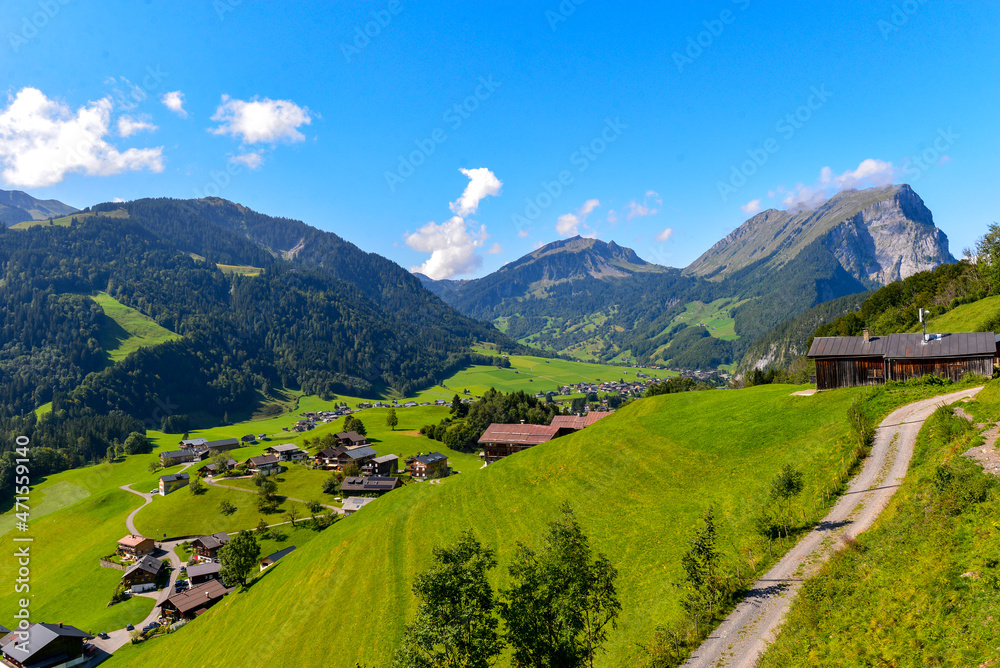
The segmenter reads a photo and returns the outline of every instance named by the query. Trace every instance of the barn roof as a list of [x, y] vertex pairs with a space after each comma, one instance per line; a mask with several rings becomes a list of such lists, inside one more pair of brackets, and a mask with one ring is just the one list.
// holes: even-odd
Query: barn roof
[[547, 442], [556, 436], [559, 432], [560, 427], [556, 425], [514, 424], [503, 424], [493, 423], [487, 429], [479, 440], [479, 444], [488, 443], [498, 443], [536, 445]]
[[872, 337], [866, 343], [863, 337], [815, 337], [807, 355], [811, 358], [828, 357], [883, 357], [887, 359], [904, 359], [983, 356], [995, 355], [997, 347], [996, 338], [993, 332], [974, 332], [970, 333], [956, 333], [928, 334], [928, 340], [925, 344], [922, 333], [890, 334], [886, 336]]

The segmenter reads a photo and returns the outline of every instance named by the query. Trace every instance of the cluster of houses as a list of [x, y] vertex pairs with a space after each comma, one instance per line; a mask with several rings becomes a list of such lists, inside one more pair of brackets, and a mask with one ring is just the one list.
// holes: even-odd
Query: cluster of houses
[[611, 413], [593, 411], [583, 415], [573, 416], [555, 416], [549, 425], [523, 424], [502, 424], [494, 423], [490, 425], [477, 442], [483, 449], [480, 455], [488, 466], [508, 456], [567, 434], [586, 428]]
[[160, 457], [161, 465], [165, 468], [179, 464], [202, 461], [207, 458], [213, 453], [224, 452], [242, 447], [241, 439], [229, 438], [210, 441], [201, 437], [195, 439], [187, 439], [180, 441], [180, 450], [161, 452]]

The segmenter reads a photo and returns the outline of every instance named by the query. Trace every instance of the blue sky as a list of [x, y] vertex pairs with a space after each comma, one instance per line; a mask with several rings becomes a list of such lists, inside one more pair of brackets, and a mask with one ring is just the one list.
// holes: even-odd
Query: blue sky
[[683, 267], [759, 209], [818, 201], [841, 188], [907, 182], [923, 197], [958, 256], [998, 215], [1000, 4], [973, 2], [766, 3], [745, 0], [692, 3], [601, 3], [593, 0], [505, 3], [375, 1], [311, 4], [217, 0], [195, 1], [6, 0], [0, 22], [0, 185], [81, 207], [116, 198], [221, 196], [271, 215], [301, 219], [409, 267], [452, 279], [483, 275], [545, 243], [576, 233], [617, 241], [652, 262]]

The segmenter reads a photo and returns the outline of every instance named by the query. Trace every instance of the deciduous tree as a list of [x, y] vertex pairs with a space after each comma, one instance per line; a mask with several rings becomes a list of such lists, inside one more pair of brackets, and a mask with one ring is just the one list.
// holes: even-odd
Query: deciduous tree
[[244, 587], [251, 573], [257, 568], [260, 551], [260, 547], [254, 534], [249, 531], [244, 530], [219, 549], [219, 559], [221, 566], [219, 575], [223, 582], [231, 586], [237, 583]]

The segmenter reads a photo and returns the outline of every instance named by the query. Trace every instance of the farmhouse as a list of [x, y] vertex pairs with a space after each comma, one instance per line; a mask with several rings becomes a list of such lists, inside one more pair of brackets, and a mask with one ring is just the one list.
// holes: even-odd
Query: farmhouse
[[181, 449], [194, 449], [203, 447], [204, 445], [208, 443], [208, 440], [204, 438], [197, 438], [193, 439], [186, 439], [179, 442]]
[[82, 665], [85, 642], [93, 637], [75, 627], [61, 623], [57, 624], [33, 623], [23, 632], [28, 638], [23, 637], [21, 632], [11, 632], [0, 639], [0, 650], [5, 665], [17, 668], [59, 668]]
[[956, 380], [969, 373], [980, 374], [988, 378], [992, 377], [997, 347], [996, 336], [991, 332], [932, 334], [909, 333], [872, 336], [866, 331], [862, 337], [815, 337], [807, 355], [816, 361], [816, 382], [818, 390], [867, 385], [879, 385], [891, 380], [900, 381], [930, 375]]
[[341, 432], [334, 434], [340, 444], [346, 446], [359, 446], [368, 444], [368, 441], [366, 437], [361, 435], [355, 431], [349, 431], [345, 432]]
[[301, 461], [307, 457], [307, 453], [294, 444], [289, 443], [268, 447], [266, 452], [274, 455], [278, 457], [278, 461]]
[[188, 485], [190, 481], [190, 475], [185, 472], [178, 473], [159, 477], [159, 490], [162, 497], [180, 488]]
[[218, 466], [214, 463], [211, 463], [204, 465], [197, 470], [198, 474], [203, 477], [207, 475], [214, 475], [233, 468], [238, 465], [238, 462], [232, 459], [228, 459], [225, 465], [225, 468], [221, 471], [217, 470]]
[[179, 464], [197, 461], [200, 461], [206, 457], [207, 451], [190, 449], [182, 449], [184, 450], [171, 451], [160, 453], [161, 465], [165, 468]]
[[483, 448], [483, 456], [487, 465], [492, 464], [507, 456], [549, 441], [556, 437], [573, 430], [573, 427], [561, 427], [557, 425], [515, 424], [499, 424], [495, 423], [490, 425], [478, 441]]
[[260, 560], [260, 570], [262, 571], [297, 548], [294, 546], [290, 546], [265, 557]]
[[230, 591], [218, 580], [212, 580], [203, 584], [191, 588], [184, 592], [173, 595], [160, 604], [161, 611], [166, 616], [176, 619], [192, 619], [200, 615], [226, 595]]
[[344, 498], [371, 494], [381, 495], [402, 486], [402, 482], [398, 477], [362, 476], [356, 477], [346, 477], [341, 485], [341, 493]]
[[140, 558], [153, 552], [155, 545], [154, 539], [145, 537], [140, 535], [130, 535], [123, 538], [118, 541], [118, 551], [119, 555], [125, 558], [136, 559]]
[[268, 454], [249, 458], [246, 462], [248, 472], [254, 475], [258, 474], [267, 476], [281, 472], [281, 467], [277, 456], [272, 454]]
[[241, 447], [240, 443], [241, 442], [234, 438], [227, 438], [218, 440], [208, 441], [199, 448], [207, 451], [222, 452], [232, 450]]
[[358, 463], [359, 467], [364, 467], [368, 461], [376, 457], [378, 453], [374, 449], [369, 446], [363, 446], [349, 447], [337, 446], [335, 447], [326, 449], [318, 453], [315, 459], [316, 463], [330, 469], [342, 470], [348, 464], [352, 462]]
[[327, 448], [317, 453], [314, 459], [314, 463], [318, 466], [328, 469], [334, 469], [338, 467], [339, 457], [347, 451], [341, 446], [337, 446], [332, 448]]
[[351, 497], [344, 500], [343, 507], [345, 516], [349, 516], [353, 514], [369, 503], [374, 501], [375, 499], [368, 497]]
[[398, 456], [392, 454], [373, 458], [367, 461], [362, 468], [364, 474], [371, 476], [389, 476], [398, 472]]
[[424, 455], [419, 455], [414, 458], [409, 467], [410, 473], [414, 478], [423, 479], [430, 477], [446, 477], [449, 473], [447, 457], [441, 453], [434, 452]]
[[556, 415], [551, 421], [550, 426], [555, 426], [561, 429], [569, 429], [576, 431], [589, 427], [597, 421], [611, 414], [611, 412], [593, 411], [580, 416], [574, 415], [566, 416]]
[[156, 588], [152, 585], [163, 570], [164, 564], [160, 559], [155, 558], [150, 555], [145, 555], [126, 569], [121, 579], [122, 585], [132, 588], [134, 593], [138, 593], [149, 589]]
[[192, 549], [197, 556], [203, 559], [216, 559], [218, 550], [230, 540], [229, 534], [223, 533], [216, 533], [208, 536], [201, 536], [191, 541], [191, 545]]
[[187, 567], [187, 574], [192, 585], [198, 585], [208, 581], [218, 579], [221, 566], [218, 562], [211, 563], [201, 563]]

